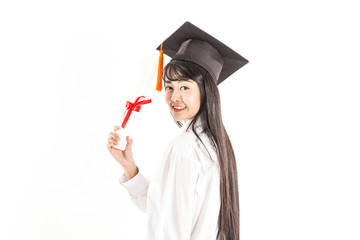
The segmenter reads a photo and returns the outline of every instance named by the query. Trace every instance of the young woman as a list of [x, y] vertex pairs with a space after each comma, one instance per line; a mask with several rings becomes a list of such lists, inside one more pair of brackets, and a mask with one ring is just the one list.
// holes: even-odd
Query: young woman
[[[118, 143], [119, 137], [111, 131], [107, 147], [112, 156], [119, 162], [124, 169], [124, 175], [120, 178], [120, 182], [128, 191], [133, 202], [141, 209], [147, 213], [148, 219], [148, 239], [164, 240], [175, 239], [221, 239], [234, 240], [239, 239], [239, 203], [237, 170], [234, 152], [229, 138], [222, 122], [219, 91], [217, 85], [248, 61], [209, 35], [188, 22], [187, 22], [163, 43], [164, 52], [173, 59], [165, 66], [162, 76], [165, 83], [166, 101], [174, 119], [183, 129], [182, 133], [174, 139], [167, 149], [163, 161], [151, 181], [144, 177], [134, 162], [131, 148], [134, 141], [127, 136], [127, 145], [124, 152], [112, 147]], [[232, 62], [234, 58], [238, 59], [236, 64]], [[115, 126], [114, 131], [119, 127]]]

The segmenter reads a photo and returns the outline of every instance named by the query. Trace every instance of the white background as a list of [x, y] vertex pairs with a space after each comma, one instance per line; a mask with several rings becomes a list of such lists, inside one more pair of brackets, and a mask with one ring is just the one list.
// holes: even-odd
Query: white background
[[[219, 86], [222, 100], [224, 122], [231, 138], [238, 162], [241, 212], [241, 240], [270, 239], [360, 239], [360, 150], [360, 133], [359, 12], [354, 1], [285, 0], [209, 1], [80, 1], [35, 1], [1, 1], [0, 6], [0, 137], [0, 239], [8, 240], [107, 239], [144, 239], [146, 216], [131, 203], [126, 191], [117, 181], [123, 171], [107, 151], [106, 146], [109, 132], [120, 123], [134, 75], [139, 62], [145, 60], [157, 64], [158, 52], [154, 49], [184, 22], [189, 21], [216, 37], [248, 59], [249, 63]], [[135, 160], [139, 167], [149, 177], [160, 162], [167, 143], [178, 131], [165, 105], [163, 93], [151, 92], [152, 104], [143, 107], [138, 116], [137, 128], [133, 131]]]

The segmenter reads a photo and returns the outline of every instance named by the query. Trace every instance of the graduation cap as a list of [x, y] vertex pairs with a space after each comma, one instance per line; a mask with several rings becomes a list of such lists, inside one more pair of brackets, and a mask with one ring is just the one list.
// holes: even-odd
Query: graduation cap
[[192, 62], [201, 66], [206, 69], [218, 85], [243, 66], [248, 63], [248, 60], [243, 57], [233, 50], [215, 38], [210, 35], [189, 22], [185, 22], [184, 24], [162, 43], [156, 50], [160, 50], [157, 85], [156, 90], [161, 91], [162, 87], [163, 52], [164, 53], [173, 59], [171, 60], [183, 60]]

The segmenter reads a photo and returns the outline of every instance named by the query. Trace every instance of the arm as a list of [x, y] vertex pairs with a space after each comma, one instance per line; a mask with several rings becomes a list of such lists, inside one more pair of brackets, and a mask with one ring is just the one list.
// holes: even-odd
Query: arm
[[[149, 180], [144, 177], [139, 170], [134, 161], [132, 152], [132, 148], [133, 140], [129, 137], [126, 138], [127, 143], [125, 149], [121, 150], [113, 146], [117, 145], [121, 138], [115, 133], [110, 131], [110, 138], [108, 138], [108, 143], [107, 147], [110, 153], [114, 158], [123, 168], [125, 172], [121, 177], [119, 181], [128, 191], [132, 201], [142, 210], [145, 212], [147, 204], [147, 195], [149, 184]], [[119, 126], [115, 126], [113, 131], [116, 131], [121, 128]]]
[[119, 182], [128, 192], [130, 196], [131, 200], [138, 208], [144, 212], [146, 212], [147, 204], [147, 196], [149, 185], [149, 180], [145, 177], [142, 174], [138, 169], [138, 172], [134, 177], [129, 180], [128, 179], [126, 173], [125, 173], [120, 177]]
[[180, 153], [182, 154], [173, 154], [170, 158], [170, 167], [164, 188], [164, 192], [159, 215], [159, 219], [156, 231], [156, 239], [163, 240], [168, 239], [189, 240], [191, 235], [193, 218], [195, 206], [195, 192], [199, 169], [199, 163], [193, 155]]

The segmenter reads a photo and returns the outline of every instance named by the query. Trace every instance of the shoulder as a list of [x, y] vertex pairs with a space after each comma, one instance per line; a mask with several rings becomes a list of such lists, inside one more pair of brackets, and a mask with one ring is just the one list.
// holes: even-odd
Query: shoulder
[[182, 157], [190, 161], [196, 161], [202, 164], [209, 164], [213, 163], [213, 164], [217, 165], [217, 157], [214, 149], [208, 137], [203, 133], [199, 133], [200, 140], [191, 129], [182, 133], [175, 138], [170, 146], [169, 153], [174, 156]]
[[197, 141], [195, 134], [192, 132], [183, 132], [174, 139], [170, 147], [171, 147], [171, 151], [173, 154], [184, 155], [184, 156], [193, 154], [196, 151]]

